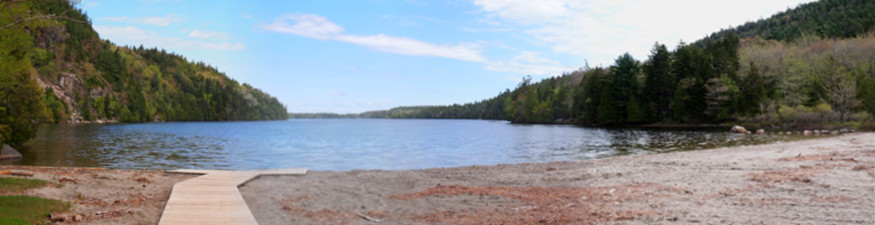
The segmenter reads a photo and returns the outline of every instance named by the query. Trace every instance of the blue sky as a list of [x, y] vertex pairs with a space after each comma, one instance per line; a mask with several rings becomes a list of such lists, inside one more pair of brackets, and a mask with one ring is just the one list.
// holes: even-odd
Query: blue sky
[[691, 42], [715, 31], [769, 16], [810, 0], [750, 0], [728, 1], [680, 0], [644, 1], [532, 0], [458, 0], [256, 1], [217, 1], [149, 0], [133, 1], [85, 0], [78, 6], [86, 11], [101, 37], [121, 45], [155, 47], [178, 53], [193, 61], [202, 61], [216, 67], [237, 81], [248, 83], [277, 97], [292, 112], [320, 112], [353, 113], [417, 105], [444, 105], [477, 101], [492, 97], [504, 90], [514, 88], [526, 74], [537, 80], [576, 70], [587, 63], [592, 66], [609, 66], [618, 55], [629, 52], [637, 59], [644, 60], [655, 42], [665, 43], [672, 50], [680, 40]]

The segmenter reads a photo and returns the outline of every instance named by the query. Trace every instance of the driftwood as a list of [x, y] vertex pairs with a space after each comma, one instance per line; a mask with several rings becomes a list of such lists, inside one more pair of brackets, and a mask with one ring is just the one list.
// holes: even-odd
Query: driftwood
[[64, 222], [80, 222], [84, 220], [84, 216], [80, 214], [73, 215], [61, 213], [52, 213], [48, 215], [48, 219], [53, 223]]
[[356, 211], [355, 214], [362, 218], [371, 222], [380, 222], [381, 220], [373, 218]]
[[30, 177], [34, 176], [34, 172], [33, 171], [21, 170], [12, 170], [11, 173], [11, 175], [22, 176], [26, 176]]
[[1, 172], [0, 170], [0, 175], [6, 175], [25, 176], [31, 177], [35, 174], [34, 173], [33, 171], [21, 170], [2, 170]]

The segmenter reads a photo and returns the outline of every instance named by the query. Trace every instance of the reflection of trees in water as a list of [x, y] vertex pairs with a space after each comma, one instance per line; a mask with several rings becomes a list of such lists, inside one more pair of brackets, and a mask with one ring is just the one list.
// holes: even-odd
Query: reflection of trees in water
[[642, 154], [646, 152], [651, 152], [655, 153], [662, 152], [698, 150], [704, 149], [768, 143], [783, 140], [789, 140], [800, 139], [801, 137], [778, 135], [750, 135], [734, 134], [718, 130], [692, 130], [670, 129], [610, 129], [608, 139], [611, 143], [610, 148], [617, 152], [616, 155]]
[[91, 157], [80, 157], [79, 153], [88, 151], [83, 151], [81, 142], [88, 141], [88, 138], [80, 138], [92, 136], [99, 132], [100, 126], [90, 125], [78, 125], [51, 124], [47, 125], [42, 125], [37, 132], [36, 137], [27, 143], [21, 151], [23, 158], [20, 164], [29, 165], [81, 166], [100, 166], [99, 159]]
[[199, 162], [216, 162], [224, 152], [225, 145], [229, 144], [228, 141], [215, 137], [192, 135], [187, 134], [181, 130], [169, 131], [141, 127], [130, 129], [126, 126], [138, 126], [136, 125], [114, 125], [104, 127], [105, 132], [100, 132], [89, 144], [87, 153], [90, 157], [101, 158], [102, 163], [112, 167], [157, 169], [162, 168], [174, 168], [197, 167]]
[[193, 165], [197, 162], [217, 162], [217, 155], [225, 154], [224, 149], [228, 141], [214, 137], [192, 136], [180, 135], [158, 131], [149, 131], [138, 128], [130, 129], [125, 124], [105, 125], [65, 125], [45, 125], [41, 127], [35, 138], [28, 143], [21, 151], [25, 158], [18, 164], [29, 165], [43, 165], [89, 167], [152, 168], [175, 168]]

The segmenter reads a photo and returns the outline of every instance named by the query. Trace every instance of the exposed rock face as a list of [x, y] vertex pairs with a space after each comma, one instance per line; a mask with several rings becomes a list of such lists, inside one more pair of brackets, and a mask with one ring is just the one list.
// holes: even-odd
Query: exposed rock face
[[8, 145], [4, 144], [3, 145], [1, 150], [0, 148], [0, 160], [14, 159], [18, 159], [22, 158], [22, 155], [13, 148]]
[[738, 125], [734, 125], [730, 130], [731, 133], [740, 133], [744, 134], [749, 133], [744, 127]]

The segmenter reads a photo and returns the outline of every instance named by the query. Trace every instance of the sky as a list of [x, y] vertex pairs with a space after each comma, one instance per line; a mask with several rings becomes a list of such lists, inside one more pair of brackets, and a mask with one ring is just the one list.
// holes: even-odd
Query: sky
[[574, 71], [586, 66], [610, 66], [617, 57], [627, 52], [639, 60], [645, 61], [655, 43], [665, 44], [671, 51], [680, 41], [693, 42], [713, 32], [761, 19], [812, 0], [737, 0], [733, 1], [687, 0], [592, 1], [588, 0], [335, 0], [330, 1], [284, 0], [247, 1], [131, 0], [124, 1], [84, 0], [77, 6], [87, 13], [100, 37], [120, 45], [154, 47], [179, 54], [190, 60], [210, 64], [238, 82], [250, 84], [278, 98], [290, 112], [314, 112], [357, 113], [401, 106], [442, 105], [473, 102], [493, 97], [506, 89], [514, 89], [525, 75], [538, 80]]

